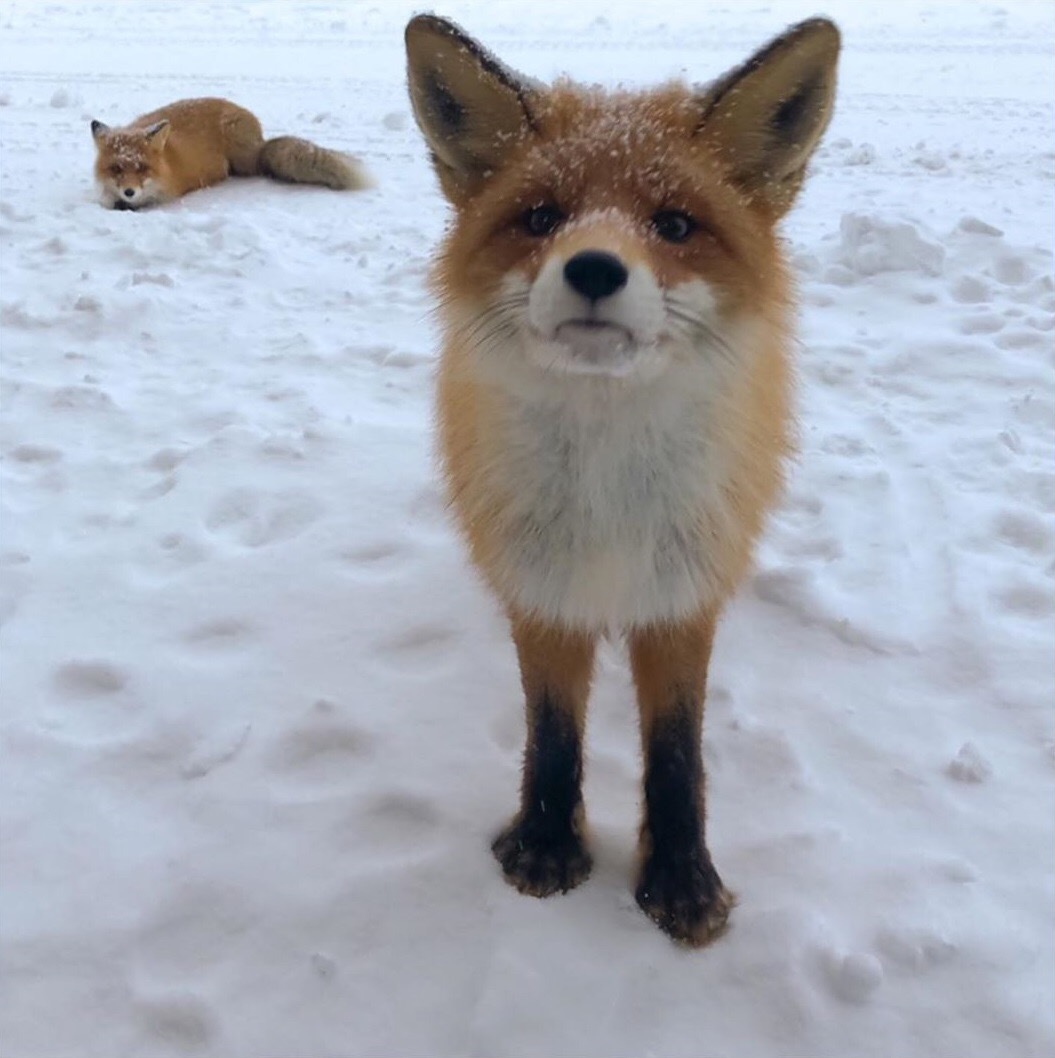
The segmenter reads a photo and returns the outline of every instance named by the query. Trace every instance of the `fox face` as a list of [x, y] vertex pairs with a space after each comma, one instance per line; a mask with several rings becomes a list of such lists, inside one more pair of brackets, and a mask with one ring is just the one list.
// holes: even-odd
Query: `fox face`
[[[782, 279], [778, 268], [759, 276], [751, 262], [772, 259], [772, 233], [763, 219], [737, 209], [736, 196], [722, 183], [694, 134], [696, 101], [675, 90], [643, 98], [605, 96], [561, 88], [536, 107], [537, 142], [529, 142], [520, 158], [490, 179], [464, 214], [447, 247], [441, 282], [457, 295], [471, 321], [484, 320], [500, 341], [481, 351], [493, 367], [497, 358], [516, 358], [534, 371], [560, 378], [587, 376], [648, 382], [676, 363], [696, 362], [703, 347], [718, 352], [734, 340], [739, 309], [769, 296]], [[515, 377], [518, 364], [503, 364], [507, 378]]]
[[169, 130], [169, 121], [160, 121], [146, 128], [112, 129], [100, 122], [92, 121], [91, 128], [97, 151], [95, 174], [103, 204], [112, 209], [137, 210], [163, 201], [165, 197], [164, 177], [166, 168], [163, 153]]
[[441, 255], [436, 280], [452, 326], [462, 329], [480, 358], [480, 368], [513, 385], [530, 373], [566, 385], [572, 376], [647, 382], [677, 365], [689, 367], [734, 356], [752, 318], [785, 301], [786, 281], [774, 228], [797, 194], [810, 155], [830, 119], [839, 39], [834, 25], [822, 19], [804, 23], [707, 89], [675, 84], [645, 93], [607, 93], [562, 83], [550, 88], [531, 83], [508, 70], [448, 22], [422, 15], [407, 30], [411, 99], [445, 193], [457, 215]]

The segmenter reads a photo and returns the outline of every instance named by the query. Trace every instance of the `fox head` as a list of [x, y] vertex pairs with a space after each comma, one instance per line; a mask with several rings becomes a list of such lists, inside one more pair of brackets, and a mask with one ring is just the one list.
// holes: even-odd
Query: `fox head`
[[783, 318], [788, 287], [775, 228], [802, 186], [807, 164], [832, 115], [840, 37], [834, 24], [821, 18], [802, 22], [705, 88], [673, 83], [648, 92], [611, 92], [559, 82], [549, 87], [524, 78], [503, 65], [451, 22], [424, 14], [406, 27], [409, 92], [442, 189], [456, 211], [434, 277], [448, 318], [485, 362], [507, 372], [555, 375], [645, 379], [676, 363], [731, 357], [745, 321]]
[[164, 157], [162, 152], [169, 134], [169, 122], [163, 119], [145, 128], [126, 128], [114, 129], [94, 119], [91, 123], [91, 131], [97, 150], [95, 173], [103, 204], [111, 208], [135, 210], [160, 202], [163, 196]]

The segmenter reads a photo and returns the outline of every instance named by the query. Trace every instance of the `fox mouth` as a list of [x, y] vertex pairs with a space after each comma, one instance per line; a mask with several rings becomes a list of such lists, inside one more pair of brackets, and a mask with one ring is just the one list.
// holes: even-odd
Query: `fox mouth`
[[637, 343], [630, 329], [620, 324], [594, 319], [572, 319], [559, 324], [554, 331], [553, 340], [565, 350], [566, 357], [561, 367], [570, 373], [619, 375], [630, 369], [637, 349]]
[[554, 337], [557, 342], [568, 347], [574, 352], [587, 351], [601, 352], [606, 348], [613, 352], [626, 352], [634, 343], [634, 337], [629, 328], [612, 322], [588, 318], [566, 320], [555, 328]]

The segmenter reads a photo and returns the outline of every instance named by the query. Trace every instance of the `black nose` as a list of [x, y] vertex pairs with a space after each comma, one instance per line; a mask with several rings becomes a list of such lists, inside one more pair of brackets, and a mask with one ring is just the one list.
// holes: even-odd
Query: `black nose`
[[589, 250], [578, 253], [568, 260], [564, 267], [565, 280], [575, 290], [592, 301], [610, 296], [623, 287], [628, 282], [628, 271], [624, 264], [615, 256], [606, 252]]
[[130, 198], [134, 197], [136, 191], [132, 188], [125, 188], [123, 194], [124, 192], [125, 197]]

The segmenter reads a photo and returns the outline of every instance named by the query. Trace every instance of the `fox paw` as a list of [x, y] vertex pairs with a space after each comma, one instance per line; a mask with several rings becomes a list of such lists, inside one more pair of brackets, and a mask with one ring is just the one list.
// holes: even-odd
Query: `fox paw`
[[676, 941], [692, 947], [703, 947], [725, 933], [735, 898], [724, 886], [708, 857], [704, 854], [666, 862], [652, 858], [644, 864], [635, 894], [638, 905], [659, 927]]
[[493, 843], [492, 850], [503, 870], [506, 880], [522, 893], [542, 897], [571, 890], [587, 878], [592, 867], [592, 858], [580, 836], [569, 827], [557, 834], [543, 830], [518, 816], [499, 835]]

